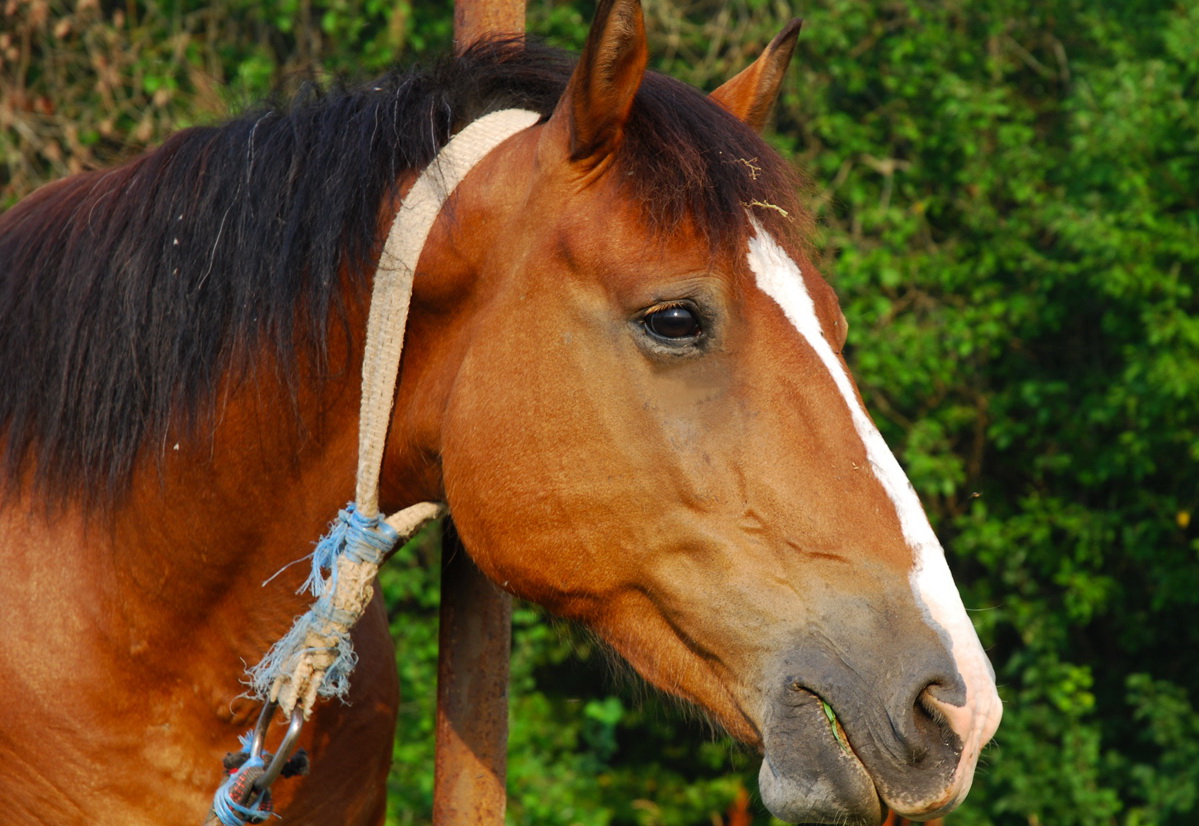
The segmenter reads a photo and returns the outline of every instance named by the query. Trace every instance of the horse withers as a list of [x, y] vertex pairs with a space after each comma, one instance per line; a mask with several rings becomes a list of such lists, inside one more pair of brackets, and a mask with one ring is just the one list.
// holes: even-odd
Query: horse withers
[[[400, 378], [381, 475], [380, 504], [391, 511], [425, 499], [446, 501], [470, 555], [496, 585], [591, 627], [654, 685], [701, 708], [737, 738], [762, 752], [761, 798], [784, 821], [875, 825], [888, 813], [925, 820], [951, 810], [968, 792], [977, 758], [1001, 717], [993, 676], [914, 491], [867, 415], [841, 355], [847, 324], [804, 246], [810, 227], [788, 167], [758, 136], [793, 48], [797, 25], [789, 26], [753, 65], [709, 96], [647, 71], [642, 15], [636, 0], [603, 0], [578, 63], [518, 39], [483, 41], [439, 65], [254, 110], [222, 126], [189, 129], [128, 164], [46, 185], [0, 217], [0, 425], [5, 456], [0, 531], [5, 713], [0, 718], [0, 797], [12, 822], [58, 824], [200, 822], [220, 777], [220, 758], [256, 716], [240, 678], [306, 607], [294, 567], [353, 489], [365, 306], [384, 233], [410, 185], [454, 134], [489, 111], [521, 107], [542, 115], [477, 162], [442, 211], [419, 258]], [[377, 597], [354, 632], [359, 659], [348, 704], [319, 705], [303, 736], [313, 771], [277, 787], [276, 804], [288, 823], [381, 823], [397, 696], [384, 609]]]

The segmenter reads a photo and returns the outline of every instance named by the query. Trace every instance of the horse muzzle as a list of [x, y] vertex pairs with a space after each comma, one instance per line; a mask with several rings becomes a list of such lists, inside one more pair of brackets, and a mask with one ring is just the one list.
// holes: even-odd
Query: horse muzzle
[[856, 663], [825, 643], [790, 658], [772, 682], [763, 732], [764, 758], [759, 777], [763, 801], [774, 816], [791, 823], [828, 823], [879, 826], [887, 808], [908, 819], [924, 820], [941, 816], [956, 807], [969, 791], [978, 754], [998, 725], [999, 704], [992, 679], [977, 684], [972, 675], [964, 677], [947, 651], [902, 659], [883, 655], [880, 662]]

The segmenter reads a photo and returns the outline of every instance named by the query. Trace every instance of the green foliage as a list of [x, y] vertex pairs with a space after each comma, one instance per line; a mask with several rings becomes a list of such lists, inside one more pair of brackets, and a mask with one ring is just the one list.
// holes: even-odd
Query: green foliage
[[80, 170], [110, 164], [138, 153], [183, 126], [216, 120], [231, 110], [262, 98], [290, 78], [360, 76], [379, 73], [400, 57], [448, 49], [452, 34], [452, 0], [414, 3], [409, 0], [242, 0], [103, 3], [98, 0], [10, 0], [3, 5], [0, 29], [0, 209], [8, 206], [39, 183]]
[[[951, 825], [1179, 826], [1199, 814], [1199, 621], [1199, 297], [1199, 4], [1167, 1], [1016, 0], [815, 0], [804, 5], [805, 33], [769, 139], [808, 171], [826, 265], [851, 324], [849, 355], [866, 400], [930, 509], [999, 678], [1006, 716], [969, 798]], [[377, 73], [396, 56], [418, 60], [450, 43], [451, 0], [253, 0], [106, 3], [11, 0], [0, 34], [0, 207], [44, 180], [131, 154], [177, 127], [211, 119], [296, 74]], [[522, 824], [719, 824], [756, 775], [756, 760], [656, 698], [617, 688], [604, 657], [583, 633], [558, 626], [532, 605], [515, 612], [509, 821]], [[403, 691], [389, 823], [426, 824], [430, 819], [438, 564], [435, 532], [405, 549], [384, 573]], [[656, 67], [709, 90], [745, 65], [794, 12], [780, 0], [645, 0]], [[529, 30], [572, 49], [583, 42], [592, 4], [531, 0]]]

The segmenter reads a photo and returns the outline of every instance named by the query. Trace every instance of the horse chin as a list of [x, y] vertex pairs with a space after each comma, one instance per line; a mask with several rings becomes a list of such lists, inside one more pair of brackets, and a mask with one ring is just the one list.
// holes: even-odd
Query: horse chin
[[818, 699], [814, 697], [779, 725], [770, 727], [764, 739], [765, 753], [759, 776], [760, 793], [764, 804], [774, 816], [788, 823], [815, 824], [839, 824], [845, 826], [879, 826], [883, 819], [883, 807], [873, 781], [862, 763], [848, 746], [837, 737]]

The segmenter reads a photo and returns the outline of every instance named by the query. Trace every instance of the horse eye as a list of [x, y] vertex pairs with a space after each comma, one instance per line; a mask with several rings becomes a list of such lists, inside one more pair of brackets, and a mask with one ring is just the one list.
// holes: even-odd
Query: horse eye
[[657, 310], [645, 316], [644, 323], [647, 330], [657, 337], [676, 340], [696, 337], [703, 331], [699, 319], [692, 310], [684, 306], [673, 306]]

